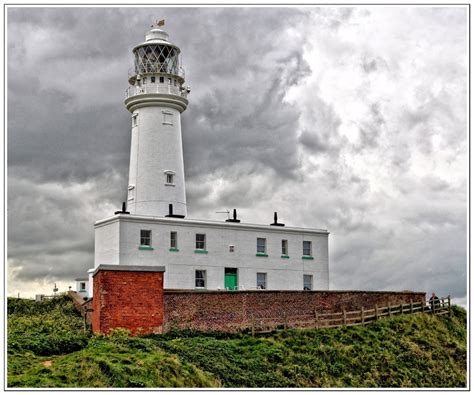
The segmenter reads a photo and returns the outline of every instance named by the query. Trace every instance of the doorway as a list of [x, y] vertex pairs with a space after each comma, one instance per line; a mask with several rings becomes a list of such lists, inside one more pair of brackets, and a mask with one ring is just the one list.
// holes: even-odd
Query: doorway
[[236, 268], [225, 268], [225, 280], [224, 285], [226, 290], [237, 290], [238, 288], [238, 269]]

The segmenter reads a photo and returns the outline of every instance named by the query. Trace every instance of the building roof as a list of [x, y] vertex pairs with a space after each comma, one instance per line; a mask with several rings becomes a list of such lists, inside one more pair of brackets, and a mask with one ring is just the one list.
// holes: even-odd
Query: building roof
[[179, 224], [199, 227], [200, 226], [214, 228], [225, 228], [239, 230], [252, 229], [270, 231], [277, 233], [307, 233], [324, 235], [328, 236], [330, 232], [324, 229], [305, 228], [297, 227], [281, 226], [263, 225], [247, 223], [240, 223], [220, 221], [189, 219], [147, 216], [131, 214], [118, 214], [95, 222], [94, 226], [99, 227], [117, 221], [125, 221], [145, 223], [145, 222], [163, 224]]
[[94, 277], [100, 270], [111, 271], [118, 271], [139, 272], [165, 272], [165, 266], [148, 266], [126, 265], [105, 265], [101, 264], [94, 270], [93, 275]]

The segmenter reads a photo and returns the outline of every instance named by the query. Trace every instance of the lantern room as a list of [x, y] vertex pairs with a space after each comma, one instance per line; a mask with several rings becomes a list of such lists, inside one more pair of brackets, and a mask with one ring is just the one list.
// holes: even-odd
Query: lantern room
[[164, 78], [171, 78], [176, 79], [180, 86], [184, 83], [184, 71], [180, 65], [180, 49], [168, 41], [168, 34], [163, 30], [158, 28], [154, 28], [145, 35], [146, 41], [138, 45], [133, 49], [134, 59], [134, 67], [131, 71], [129, 78], [129, 84], [134, 85], [147, 77], [158, 76]]

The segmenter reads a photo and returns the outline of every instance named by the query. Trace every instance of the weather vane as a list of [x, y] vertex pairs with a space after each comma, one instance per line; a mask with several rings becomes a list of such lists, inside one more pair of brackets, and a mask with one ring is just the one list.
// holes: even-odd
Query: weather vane
[[151, 27], [161, 27], [165, 25], [165, 20], [163, 19], [161, 20], [156, 20], [154, 24], [151, 25]]

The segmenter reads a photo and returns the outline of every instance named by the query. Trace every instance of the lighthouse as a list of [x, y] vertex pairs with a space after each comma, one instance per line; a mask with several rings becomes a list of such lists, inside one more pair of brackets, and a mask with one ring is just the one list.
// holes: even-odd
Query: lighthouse
[[[129, 73], [125, 105], [131, 115], [131, 143], [127, 206], [108, 217], [94, 222], [95, 238], [94, 267], [89, 270], [89, 281], [81, 280], [80, 287], [87, 289], [88, 297], [99, 291], [92, 280], [100, 268], [116, 271], [163, 272], [163, 287], [170, 290], [327, 290], [329, 286], [328, 242], [329, 233], [326, 229], [291, 227], [279, 222], [276, 210], [269, 201], [268, 224], [256, 224], [239, 217], [237, 210], [233, 209], [233, 217], [219, 221], [191, 218], [187, 216], [181, 125], [181, 115], [187, 108], [190, 89], [185, 83], [185, 76], [180, 60], [180, 48], [170, 42], [168, 35], [159, 25], [146, 32], [145, 41], [133, 47], [134, 66]], [[113, 291], [120, 292], [134, 286], [133, 282], [119, 281]]]
[[124, 104], [131, 115], [131, 144], [127, 201], [127, 209], [132, 214], [160, 217], [184, 218], [187, 214], [184, 171], [181, 126], [181, 114], [186, 108], [188, 103], [187, 96], [191, 90], [185, 84], [184, 71], [180, 63], [180, 48], [170, 42], [168, 34], [157, 26], [146, 33], [144, 41], [133, 48], [134, 66], [129, 73], [129, 86]]

